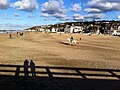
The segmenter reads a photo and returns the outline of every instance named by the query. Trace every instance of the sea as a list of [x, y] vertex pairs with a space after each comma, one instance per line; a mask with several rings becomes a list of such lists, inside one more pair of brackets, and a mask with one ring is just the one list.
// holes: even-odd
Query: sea
[[21, 32], [23, 30], [0, 30], [0, 34], [8, 34], [12, 33]]

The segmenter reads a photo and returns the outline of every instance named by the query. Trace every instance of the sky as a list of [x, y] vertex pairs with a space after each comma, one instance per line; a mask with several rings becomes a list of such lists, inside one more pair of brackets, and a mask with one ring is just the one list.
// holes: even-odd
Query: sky
[[0, 30], [4, 30], [2, 29], [9, 30], [22, 30], [33, 26], [46, 25], [59, 23], [68, 22], [88, 21], [93, 20], [120, 20], [120, 0], [0, 0]]

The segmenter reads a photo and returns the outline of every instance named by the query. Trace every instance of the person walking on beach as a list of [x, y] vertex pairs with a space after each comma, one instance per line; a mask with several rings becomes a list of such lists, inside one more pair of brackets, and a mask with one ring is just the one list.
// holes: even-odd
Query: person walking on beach
[[70, 44], [72, 44], [73, 38], [73, 36], [71, 36], [70, 39]]
[[27, 59], [25, 59], [24, 64], [24, 76], [27, 77], [29, 76], [28, 70], [28, 66], [29, 62]]
[[12, 37], [11, 33], [10, 35], [9, 35], [11, 39]]
[[36, 76], [35, 69], [35, 64], [32, 59], [30, 62], [30, 65], [32, 76]]

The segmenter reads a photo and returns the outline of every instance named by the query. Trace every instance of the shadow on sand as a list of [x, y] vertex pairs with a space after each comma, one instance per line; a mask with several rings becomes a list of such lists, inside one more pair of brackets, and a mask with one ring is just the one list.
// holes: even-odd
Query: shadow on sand
[[61, 67], [43, 66], [35, 66], [36, 70], [36, 76], [32, 76], [31, 73], [30, 69], [29, 72], [29, 76], [27, 77], [24, 76], [24, 70], [22, 65], [5, 65], [1, 64], [0, 67], [0, 90], [120, 90], [120, 70], [114, 69], [100, 69], [90, 68], [66, 67]]

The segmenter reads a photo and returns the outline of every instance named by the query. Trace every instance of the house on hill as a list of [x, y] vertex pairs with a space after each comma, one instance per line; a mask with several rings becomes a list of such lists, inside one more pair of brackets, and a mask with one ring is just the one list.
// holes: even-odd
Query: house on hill
[[65, 29], [64, 30], [65, 33], [79, 33], [83, 32], [83, 25], [75, 25], [73, 22], [72, 25], [66, 25]]
[[56, 33], [60, 32], [61, 34], [61, 32], [66, 33], [86, 33], [101, 34], [99, 33], [104, 34], [109, 34], [111, 35], [114, 30], [120, 31], [120, 21], [108, 21], [102, 20], [104, 21], [93, 21], [77, 22], [71, 22], [59, 23], [52, 25], [47, 25], [35, 26], [31, 28], [26, 29], [26, 31], [38, 31], [42, 32], [45, 31], [45, 32], [47, 31], [52, 32], [56, 32]]

